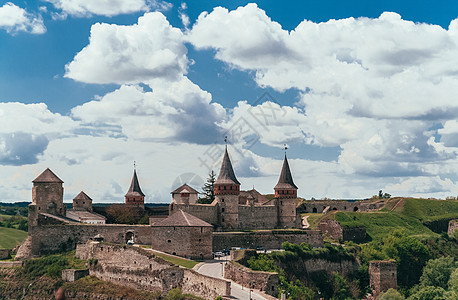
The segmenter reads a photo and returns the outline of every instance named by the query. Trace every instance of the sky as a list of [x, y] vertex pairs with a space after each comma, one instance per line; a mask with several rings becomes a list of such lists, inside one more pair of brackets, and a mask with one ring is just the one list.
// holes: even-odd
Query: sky
[[82, 190], [96, 202], [122, 203], [130, 184], [135, 163], [146, 204], [171, 202], [170, 192], [185, 182], [200, 189], [212, 169], [218, 174], [227, 135], [228, 150], [242, 189], [255, 188], [263, 194], [273, 193], [286, 151], [299, 196], [306, 198], [358, 199], [368, 198], [382, 190], [394, 196], [445, 198], [458, 195], [458, 23], [458, 3], [454, 1], [369, 1], [365, 0], [283, 1], [193, 1], [123, 0], [101, 1], [79, 0], [0, 1], [0, 202], [31, 201], [32, 180], [48, 167], [64, 181], [64, 202], [70, 202]]

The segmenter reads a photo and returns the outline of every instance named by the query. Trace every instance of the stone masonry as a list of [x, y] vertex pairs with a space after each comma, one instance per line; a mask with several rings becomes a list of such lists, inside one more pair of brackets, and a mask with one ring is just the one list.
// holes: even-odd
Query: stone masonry
[[164, 295], [173, 288], [180, 287], [184, 293], [190, 293], [205, 299], [213, 299], [219, 296], [230, 296], [230, 282], [225, 280], [206, 276], [189, 269], [180, 268], [156, 256], [150, 251], [136, 247], [114, 245], [106, 243], [90, 242], [84, 245], [78, 245], [76, 252], [76, 256], [83, 259], [89, 259], [92, 263], [90, 269], [90, 275], [94, 275], [103, 280], [130, 287], [152, 291], [159, 291]]
[[370, 284], [373, 296], [376, 297], [381, 293], [386, 291], [391, 288], [397, 289], [397, 274], [396, 265], [394, 261], [386, 260], [384, 261], [371, 261], [369, 266]]

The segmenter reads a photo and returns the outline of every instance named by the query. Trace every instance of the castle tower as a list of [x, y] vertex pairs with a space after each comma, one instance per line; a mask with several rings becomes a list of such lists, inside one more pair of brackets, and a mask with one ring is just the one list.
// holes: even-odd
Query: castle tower
[[297, 186], [294, 184], [290, 170], [287, 158], [285, 153], [285, 156], [280, 176], [277, 184], [274, 188], [275, 194], [275, 198], [277, 199], [278, 215], [278, 224], [279, 228], [289, 228], [296, 227], [296, 210]]
[[32, 197], [32, 202], [29, 206], [29, 226], [37, 225], [38, 215], [41, 213], [47, 213], [60, 216], [65, 216], [66, 212], [66, 209], [63, 203], [63, 181], [56, 176], [56, 175], [48, 168], [40, 174], [37, 178], [33, 180]]
[[214, 184], [214, 188], [215, 198], [219, 204], [219, 223], [226, 229], [234, 229], [238, 228], [238, 206], [240, 190], [240, 184], [235, 175], [228, 153], [226, 145], [225, 153], [224, 154], [220, 172], [218, 177]]
[[86, 194], [82, 191], [73, 199], [73, 210], [83, 210], [91, 212], [93, 211], [92, 206], [92, 199]]
[[145, 196], [140, 187], [137, 176], [135, 166], [134, 168], [134, 172], [130, 187], [128, 191], [125, 196], [125, 204], [129, 206], [135, 206], [139, 207], [144, 208], [144, 196]]

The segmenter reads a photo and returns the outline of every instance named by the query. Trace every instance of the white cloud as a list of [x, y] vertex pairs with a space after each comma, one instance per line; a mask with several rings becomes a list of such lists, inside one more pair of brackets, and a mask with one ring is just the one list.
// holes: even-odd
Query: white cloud
[[[435, 25], [416, 23], [404, 20], [396, 13], [385, 12], [378, 18], [352, 18], [316, 23], [305, 20], [292, 31], [283, 30], [280, 24], [271, 20], [256, 4], [249, 4], [232, 11], [217, 6], [211, 13], [202, 13], [186, 37], [197, 49], [214, 49], [216, 58], [240, 70], [255, 70], [255, 80], [260, 87], [269, 86], [280, 91], [295, 88], [303, 92], [294, 116], [287, 117], [289, 124], [275, 124], [275, 128], [263, 142], [267, 144], [280, 143], [289, 139], [298, 139], [308, 143], [326, 147], [340, 146], [342, 150], [338, 162], [344, 173], [378, 177], [395, 176], [413, 176], [437, 174], [438, 166], [454, 164], [456, 149], [447, 149], [458, 144], [453, 124], [458, 108], [455, 97], [458, 93], [458, 73], [456, 69], [458, 53], [458, 21], [452, 21], [448, 30]], [[431, 142], [431, 127], [438, 123], [445, 123], [444, 128], [438, 131], [442, 136], [441, 143]]]
[[[149, 83], [152, 88], [152, 92], [144, 91], [142, 87], [131, 85], [123, 85], [118, 89], [98, 99], [76, 107], [72, 109], [72, 116], [80, 120], [90, 128], [101, 131], [116, 131], [109, 134], [115, 135], [120, 128], [124, 136], [135, 139], [169, 141], [174, 140], [183, 142], [208, 144], [213, 142], [218, 138], [219, 130], [215, 123], [225, 118], [225, 110], [219, 104], [211, 103], [211, 95], [201, 89], [184, 76], [179, 81], [169, 82], [158, 80]], [[104, 110], [104, 114], [99, 113]]]
[[186, 73], [188, 60], [186, 56], [187, 50], [183, 42], [183, 33], [178, 29], [171, 26], [162, 13], [155, 12], [146, 14], [138, 19], [138, 24], [127, 26], [99, 23], [92, 25], [89, 45], [82, 49], [66, 67], [66, 72], [65, 76], [81, 82], [102, 84], [107, 83], [137, 83], [160, 78], [164, 78], [171, 81], [179, 79], [181, 75]]
[[9, 33], [14, 34], [21, 31], [30, 33], [35, 34], [42, 34], [46, 32], [46, 28], [40, 15], [35, 15], [27, 12], [25, 9], [21, 8], [10, 2], [6, 2], [3, 6], [0, 7], [0, 29], [5, 29]]
[[144, 12], [152, 10], [170, 10], [171, 4], [163, 1], [143, 0], [100, 0], [96, 1], [86, 0], [44, 0], [51, 3], [58, 9], [62, 11], [62, 16], [70, 15], [78, 17], [88, 17], [93, 15], [114, 16], [122, 14], [129, 14], [139, 12]]
[[61, 137], [71, 135], [76, 126], [75, 122], [69, 118], [50, 112], [45, 104], [0, 103], [0, 165], [21, 165], [37, 163], [40, 155], [44, 152], [50, 140]]

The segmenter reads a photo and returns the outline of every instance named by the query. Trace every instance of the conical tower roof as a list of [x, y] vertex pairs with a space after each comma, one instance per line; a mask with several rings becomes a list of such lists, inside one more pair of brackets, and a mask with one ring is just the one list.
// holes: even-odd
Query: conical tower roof
[[240, 185], [240, 183], [237, 179], [233, 170], [231, 162], [228, 154], [227, 147], [226, 147], [219, 175], [216, 181], [215, 180], [215, 184], [233, 184]]
[[131, 184], [129, 189], [126, 195], [124, 196], [145, 196], [140, 187], [135, 168]]
[[273, 188], [276, 189], [298, 189], [296, 185], [294, 184], [290, 170], [287, 158], [285, 153], [285, 156], [280, 176], [277, 185]]
[[59, 183], [63, 183], [63, 181], [59, 178], [48, 168], [40, 174], [37, 178], [32, 181], [34, 183], [41, 183], [48, 182]]

